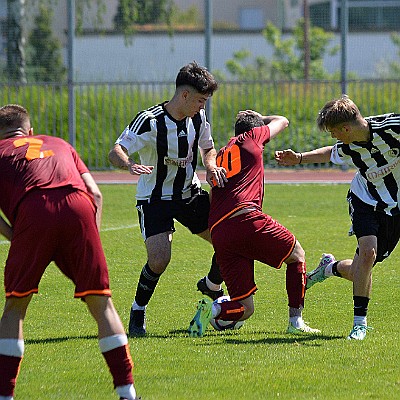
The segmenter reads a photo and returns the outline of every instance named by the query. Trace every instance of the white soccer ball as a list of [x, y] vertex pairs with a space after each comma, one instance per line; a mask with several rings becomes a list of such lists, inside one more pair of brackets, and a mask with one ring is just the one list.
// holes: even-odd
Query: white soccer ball
[[[224, 320], [211, 318], [210, 323], [214, 329], [219, 331], [226, 330], [231, 330], [240, 329], [243, 325], [245, 321], [226, 321]], [[220, 297], [213, 302], [220, 303], [225, 302], [230, 300], [229, 296], [225, 295]]]

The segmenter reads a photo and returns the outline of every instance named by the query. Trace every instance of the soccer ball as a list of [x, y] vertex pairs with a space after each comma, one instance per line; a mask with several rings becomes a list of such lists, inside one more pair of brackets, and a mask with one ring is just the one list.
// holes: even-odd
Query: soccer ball
[[[219, 319], [215, 320], [217, 319], [211, 318], [210, 323], [214, 329], [219, 331], [226, 330], [234, 330], [239, 329], [243, 326], [244, 322], [245, 321], [227, 321]], [[225, 302], [230, 300], [230, 296], [222, 296], [215, 300], [215, 302], [220, 303]]]

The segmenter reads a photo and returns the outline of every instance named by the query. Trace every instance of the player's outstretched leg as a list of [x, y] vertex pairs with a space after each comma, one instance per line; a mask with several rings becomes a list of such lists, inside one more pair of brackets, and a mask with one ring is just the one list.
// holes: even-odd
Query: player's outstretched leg
[[323, 254], [319, 264], [315, 269], [310, 272], [306, 274], [306, 289], [308, 289], [312, 287], [315, 283], [319, 283], [322, 282], [329, 277], [325, 275], [325, 270], [328, 265], [332, 264], [336, 261], [334, 256], [331, 254]]
[[198, 302], [197, 309], [196, 313], [189, 326], [188, 331], [190, 337], [202, 337], [206, 330], [212, 316], [212, 302], [207, 299], [203, 299]]

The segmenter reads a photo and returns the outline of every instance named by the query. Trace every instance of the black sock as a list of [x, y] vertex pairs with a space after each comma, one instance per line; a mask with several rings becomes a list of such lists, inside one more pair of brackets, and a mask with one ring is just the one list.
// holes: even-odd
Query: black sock
[[342, 275], [338, 272], [337, 267], [339, 261], [336, 261], [332, 266], [332, 273], [333, 275], [338, 277], [342, 277]]
[[366, 297], [358, 296], [353, 296], [354, 308], [354, 316], [363, 316], [363, 317], [367, 316], [368, 306], [369, 301], [370, 299]]
[[215, 252], [212, 258], [212, 263], [208, 275], [207, 275], [209, 280], [213, 283], [218, 285], [222, 284], [223, 280], [221, 276], [219, 267], [216, 260], [216, 257]]
[[148, 304], [149, 301], [152, 296], [160, 278], [161, 274], [158, 274], [152, 271], [147, 262], [143, 268], [141, 272], [136, 292], [135, 299], [136, 303], [140, 306], [144, 306]]

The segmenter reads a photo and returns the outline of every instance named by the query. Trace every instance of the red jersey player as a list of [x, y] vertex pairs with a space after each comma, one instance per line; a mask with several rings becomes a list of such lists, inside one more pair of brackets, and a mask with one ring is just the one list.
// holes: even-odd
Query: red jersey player
[[132, 374], [132, 362], [125, 331], [112, 302], [107, 265], [100, 240], [99, 232], [102, 204], [102, 195], [92, 176], [72, 146], [60, 138], [43, 135], [34, 136], [28, 113], [22, 106], [11, 104], [0, 108], [0, 208], [7, 220], [0, 216], [0, 232], [11, 242], [4, 273], [6, 300], [0, 326], [0, 399], [13, 400], [15, 384], [24, 352], [23, 323], [27, 309], [33, 294], [37, 293], [40, 280], [49, 262], [54, 261], [62, 272], [75, 283], [75, 297], [84, 299], [98, 326], [99, 346], [111, 372], [116, 390], [121, 399], [134, 400], [136, 396]]
[[233, 321], [244, 320], [250, 317], [254, 311], [253, 295], [257, 289], [254, 278], [254, 261], [257, 260], [278, 269], [286, 262], [286, 286], [289, 303], [289, 318], [288, 333], [302, 333], [315, 334], [321, 331], [308, 327], [301, 316], [304, 305], [306, 263], [304, 250], [293, 234], [286, 228], [262, 211], [262, 204], [264, 192], [264, 174], [263, 153], [265, 145], [288, 126], [288, 120], [282, 116], [265, 116], [250, 110], [239, 112], [235, 126], [235, 137], [231, 138], [226, 146], [221, 149], [217, 156], [217, 165], [226, 168], [228, 181], [224, 187], [213, 187], [211, 191], [211, 204], [209, 220], [209, 226], [218, 263], [230, 297], [230, 301], [219, 303], [212, 303], [206, 299], [200, 300], [197, 311], [188, 329], [190, 337], [202, 336], [211, 318]]

